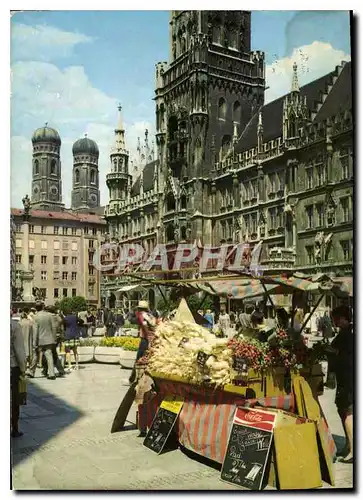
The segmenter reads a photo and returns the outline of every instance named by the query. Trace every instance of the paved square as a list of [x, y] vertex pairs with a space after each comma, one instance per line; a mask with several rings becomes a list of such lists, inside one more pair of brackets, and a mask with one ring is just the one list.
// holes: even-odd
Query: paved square
[[[220, 472], [188, 457], [178, 449], [159, 456], [144, 447], [136, 429], [110, 435], [111, 425], [116, 411], [127, 388], [121, 382], [131, 374], [113, 365], [89, 364], [81, 366], [80, 370], [55, 381], [39, 378], [32, 379], [28, 387], [28, 406], [22, 407], [20, 428], [24, 433], [23, 437], [13, 440], [13, 490], [66, 490], [72, 489], [85, 490], [230, 490], [236, 488], [219, 480]], [[321, 401], [333, 434], [341, 439], [344, 434], [334, 403], [334, 391], [326, 391]], [[352, 465], [337, 464], [335, 466], [336, 488], [353, 488]], [[135, 406], [128, 416], [130, 422], [135, 422]]]

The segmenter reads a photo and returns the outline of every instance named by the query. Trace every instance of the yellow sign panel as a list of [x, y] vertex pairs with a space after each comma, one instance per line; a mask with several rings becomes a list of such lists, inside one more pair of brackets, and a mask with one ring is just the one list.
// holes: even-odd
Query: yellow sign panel
[[169, 411], [176, 414], [179, 414], [184, 402], [182, 398], [179, 396], [167, 396], [162, 402], [160, 406], [160, 407]]

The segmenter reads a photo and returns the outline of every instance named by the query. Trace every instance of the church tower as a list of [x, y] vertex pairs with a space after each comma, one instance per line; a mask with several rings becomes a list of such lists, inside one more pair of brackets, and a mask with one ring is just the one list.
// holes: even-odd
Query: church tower
[[44, 127], [37, 129], [32, 136], [33, 151], [32, 188], [31, 202], [32, 208], [38, 209], [55, 210], [55, 211], [64, 209], [64, 204], [62, 204], [62, 192], [61, 169], [60, 154], [61, 140], [58, 133], [55, 129], [48, 127], [47, 122]]
[[125, 139], [125, 131], [122, 119], [121, 108], [119, 104], [118, 109], [118, 118], [115, 130], [115, 142], [114, 146], [111, 150], [110, 156], [111, 166], [111, 172], [106, 175], [106, 181], [109, 192], [109, 204], [110, 210], [116, 204], [121, 201], [124, 202], [130, 198], [130, 190], [132, 182], [132, 176], [129, 171], [129, 152], [126, 148]]
[[293, 68], [291, 91], [284, 99], [283, 108], [283, 139], [287, 146], [295, 146], [294, 141], [299, 140], [299, 130], [307, 121], [309, 116], [306, 97], [301, 96], [299, 82], [298, 83], [297, 65], [295, 61]]
[[[172, 11], [169, 26], [170, 61], [156, 64], [156, 135], [158, 159], [160, 163], [159, 182], [164, 188], [164, 198], [161, 202], [160, 213], [163, 220], [161, 231], [167, 241], [176, 241], [173, 232], [180, 218], [177, 214], [182, 196], [186, 198], [185, 221], [186, 227], [191, 226], [195, 238], [202, 237], [202, 222], [211, 209], [208, 182], [213, 176], [215, 158], [233, 151], [234, 138], [240, 136], [252, 117], [264, 103], [265, 80], [264, 53], [257, 51], [251, 53], [251, 13], [247, 11]], [[175, 206], [173, 221], [171, 215]], [[208, 229], [204, 234], [211, 234]]]
[[73, 153], [73, 177], [72, 200], [71, 208], [76, 211], [87, 212], [94, 210], [100, 206], [99, 175], [98, 167], [99, 151], [97, 143], [86, 136], [78, 140], [73, 145], [72, 151]]

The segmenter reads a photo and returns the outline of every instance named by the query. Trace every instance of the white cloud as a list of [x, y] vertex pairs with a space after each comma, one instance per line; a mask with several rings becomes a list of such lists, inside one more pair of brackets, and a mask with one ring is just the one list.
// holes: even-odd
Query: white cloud
[[83, 67], [75, 66], [68, 67], [62, 70], [53, 64], [41, 62], [16, 62], [12, 68], [12, 110], [14, 117], [22, 117], [22, 113], [25, 109], [29, 117], [33, 117], [40, 123], [46, 121], [63, 125], [81, 124], [91, 120], [95, 120], [108, 123], [115, 111], [117, 101], [93, 86], [86, 74]]
[[13, 60], [25, 60], [50, 61], [56, 58], [65, 58], [72, 55], [74, 48], [79, 44], [92, 42], [95, 39], [80, 33], [68, 32], [51, 26], [41, 25], [32, 26], [19, 23], [13, 23], [11, 30], [11, 48]]
[[274, 63], [266, 66], [266, 86], [269, 87], [265, 94], [265, 103], [269, 102], [289, 92], [291, 88], [293, 65], [295, 61], [298, 66], [298, 76], [300, 86], [310, 82], [334, 70], [336, 66], [341, 64], [342, 60], [349, 61], [351, 56], [342, 51], [335, 49], [328, 43], [315, 41], [311, 44], [294, 49], [291, 56], [276, 60]]
[[31, 194], [32, 155], [32, 144], [30, 139], [23, 136], [13, 136], [11, 139], [11, 149], [10, 153], [11, 165], [10, 179], [11, 197], [11, 206], [21, 208], [21, 201], [25, 194]]

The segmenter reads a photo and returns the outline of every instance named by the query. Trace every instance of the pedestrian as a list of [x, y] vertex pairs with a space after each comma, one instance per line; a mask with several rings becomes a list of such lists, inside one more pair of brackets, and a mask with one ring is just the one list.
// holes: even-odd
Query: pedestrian
[[225, 305], [221, 305], [219, 318], [218, 320], [219, 326], [221, 330], [224, 337], [228, 336], [230, 332], [231, 323], [230, 319], [230, 315], [227, 313]]
[[349, 464], [353, 463], [353, 401], [354, 397], [353, 392], [354, 373], [353, 369], [354, 349], [354, 345], [353, 328], [351, 322], [351, 314], [348, 306], [338, 306], [332, 312], [332, 318], [335, 326], [339, 328], [339, 332], [330, 345], [326, 347], [329, 363], [329, 370], [335, 373], [337, 385], [335, 403], [344, 428], [346, 439], [346, 446], [337, 454], [342, 458], [338, 461]]
[[330, 311], [326, 310], [320, 322], [320, 326], [324, 340], [327, 342], [333, 337], [333, 324], [331, 318]]
[[74, 370], [78, 370], [79, 366], [78, 348], [80, 344], [79, 338], [81, 334], [81, 330], [84, 325], [82, 320], [75, 312], [71, 312], [64, 317], [65, 339], [65, 348], [69, 371], [72, 367], [71, 352], [74, 356], [75, 364]]
[[[56, 347], [57, 341], [57, 334], [52, 313], [48, 311], [44, 310], [44, 303], [37, 303], [36, 306], [37, 313], [34, 320], [33, 347], [34, 358], [31, 366], [28, 372], [28, 376], [32, 378], [34, 377], [36, 368], [39, 358], [39, 352], [42, 352], [46, 359], [48, 373], [47, 378], [51, 380], [56, 379], [54, 370], [55, 366], [59, 372], [59, 376], [64, 376], [64, 369], [57, 355]], [[45, 367], [43, 364], [43, 374], [45, 371]]]
[[113, 337], [115, 334], [115, 318], [113, 310], [110, 309], [105, 311], [105, 316], [106, 336], [108, 337]]
[[14, 320], [11, 317], [10, 324], [10, 331], [11, 335], [10, 344], [10, 356], [11, 378], [11, 437], [16, 438], [21, 436], [24, 434], [19, 431], [20, 403], [19, 385], [20, 377], [25, 375], [26, 367], [26, 356], [22, 332], [19, 322]]
[[210, 309], [207, 309], [205, 314], [204, 317], [208, 323], [207, 329], [212, 329], [214, 325], [214, 318]]
[[119, 309], [116, 315], [115, 321], [116, 325], [116, 329], [115, 336], [119, 336], [118, 337], [122, 335], [122, 329], [125, 323], [124, 316], [122, 313], [123, 312]]
[[81, 310], [78, 314], [78, 318], [82, 321], [80, 328], [80, 337], [85, 338], [88, 336], [88, 311], [86, 310], [82, 311]]
[[95, 319], [93, 313], [91, 309], [88, 310], [87, 321], [87, 333], [88, 337], [92, 337], [94, 332]]
[[144, 300], [139, 301], [136, 313], [136, 316], [139, 327], [139, 331], [140, 343], [136, 356], [136, 361], [129, 379], [130, 384], [134, 382], [136, 378], [136, 362], [142, 357], [143, 357], [148, 348], [150, 343], [153, 338], [156, 325], [156, 320], [152, 314], [149, 310], [149, 303]]
[[[52, 314], [52, 318], [53, 326], [56, 333], [56, 350], [52, 349], [53, 363], [56, 368], [59, 364], [65, 365], [59, 358], [57, 350], [61, 344], [63, 340], [64, 331], [63, 324], [63, 319], [54, 306], [49, 306], [45, 309]], [[43, 376], [48, 377], [48, 368], [46, 356], [42, 356], [42, 372]]]
[[32, 361], [33, 347], [33, 321], [29, 317], [29, 310], [25, 308], [21, 316], [19, 323], [22, 333], [26, 358], [26, 363], [28, 367], [30, 366]]

